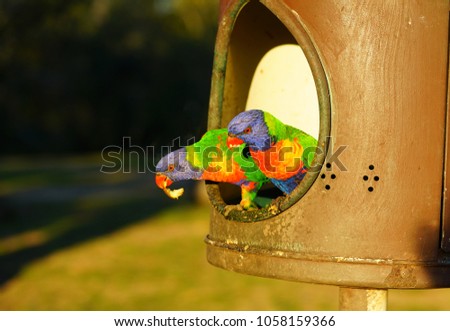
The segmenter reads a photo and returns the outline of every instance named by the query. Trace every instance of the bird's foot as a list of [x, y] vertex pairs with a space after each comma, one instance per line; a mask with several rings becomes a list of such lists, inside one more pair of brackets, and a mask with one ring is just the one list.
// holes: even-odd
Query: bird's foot
[[243, 209], [248, 211], [255, 210], [259, 209], [256, 203], [253, 201], [246, 199], [242, 199], [240, 203], [240, 205]]

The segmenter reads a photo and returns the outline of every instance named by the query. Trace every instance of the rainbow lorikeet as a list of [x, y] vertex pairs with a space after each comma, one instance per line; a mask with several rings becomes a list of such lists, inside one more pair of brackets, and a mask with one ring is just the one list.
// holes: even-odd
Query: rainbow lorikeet
[[252, 157], [255, 161], [260, 169], [272, 182], [277, 187], [285, 193], [290, 193], [294, 190], [305, 175], [311, 164], [314, 158], [317, 140], [301, 130], [285, 124], [269, 113], [257, 109], [245, 111], [240, 113], [231, 120], [228, 126], [229, 135], [227, 141], [228, 147], [238, 146], [244, 143], [248, 145]]
[[156, 183], [159, 188], [163, 189], [168, 196], [176, 199], [183, 194], [183, 189], [178, 189], [173, 191], [167, 188], [174, 182], [185, 180], [209, 180], [217, 182], [223, 182], [235, 184], [241, 187], [241, 200], [240, 204], [243, 209], [257, 208], [255, 200], [258, 191], [264, 183], [270, 180], [260, 171], [251, 157], [247, 157], [245, 151], [245, 143], [232, 148], [227, 148], [227, 142], [228, 132], [226, 128], [207, 131], [199, 141], [186, 147], [181, 148], [168, 154], [161, 159], [156, 166]]

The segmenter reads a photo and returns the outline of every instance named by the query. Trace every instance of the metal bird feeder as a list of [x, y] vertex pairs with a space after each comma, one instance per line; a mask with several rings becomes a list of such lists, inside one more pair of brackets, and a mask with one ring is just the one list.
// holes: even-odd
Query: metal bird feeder
[[[298, 113], [309, 98], [287, 98], [289, 106], [267, 108], [268, 102], [261, 99], [261, 108], [281, 118], [291, 115], [293, 125], [305, 130], [301, 125], [304, 118], [312, 116], [319, 143], [313, 168], [291, 195], [276, 197], [270, 206], [257, 211], [228, 211], [225, 189], [215, 183], [207, 183], [207, 190], [213, 206], [209, 233], [206, 239], [208, 261], [221, 268], [252, 275], [297, 281], [341, 286], [341, 308], [359, 308], [347, 303], [348, 288], [358, 288], [383, 300], [384, 290], [450, 287], [450, 204], [447, 192], [450, 181], [448, 171], [449, 120], [447, 103], [448, 93], [448, 42], [449, 4], [448, 0], [415, 2], [409, 1], [375, 2], [371, 1], [309, 0], [221, 0], [212, 82], [209, 116], [209, 129], [224, 127], [238, 113], [248, 108], [249, 103], [258, 106], [258, 96], [252, 90], [256, 80], [266, 72], [259, 67], [265, 55], [278, 47], [292, 45], [302, 50], [313, 82], [317, 107]], [[270, 80], [265, 83], [274, 94], [292, 88], [303, 89], [301, 81], [292, 85], [290, 79]], [[290, 74], [284, 67], [295, 60], [287, 59], [266, 67]], [[374, 308], [385, 308], [382, 303]]]

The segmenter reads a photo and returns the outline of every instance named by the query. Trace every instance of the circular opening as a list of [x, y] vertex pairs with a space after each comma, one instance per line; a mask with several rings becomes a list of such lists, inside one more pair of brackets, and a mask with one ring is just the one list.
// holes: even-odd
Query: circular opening
[[[290, 207], [302, 198], [310, 188], [318, 176], [325, 159], [330, 129], [330, 107], [329, 92], [326, 77], [319, 57], [307, 33], [299, 22], [289, 11], [274, 14], [259, 2], [254, 1], [238, 7], [232, 16], [238, 14], [235, 23], [229, 26], [234, 28], [229, 33], [229, 40], [227, 49], [216, 48], [216, 58], [213, 79], [211, 98], [209, 120], [209, 128], [227, 127], [229, 122], [240, 112], [251, 109], [261, 109], [271, 114], [285, 124], [301, 130], [315, 139], [318, 143], [313, 146], [312, 156], [305, 175], [298, 185], [291, 191], [284, 193], [271, 182], [263, 186], [258, 193], [261, 202], [259, 210], [242, 211], [237, 208], [233, 210], [233, 205], [238, 204], [241, 197], [239, 187], [222, 184], [208, 183], [207, 188], [212, 203], [227, 219], [239, 221], [258, 221], [272, 217]], [[331, 164], [327, 164], [327, 169], [331, 170]], [[281, 18], [286, 24], [282, 23], [277, 17]], [[218, 45], [227, 45], [222, 42]]]

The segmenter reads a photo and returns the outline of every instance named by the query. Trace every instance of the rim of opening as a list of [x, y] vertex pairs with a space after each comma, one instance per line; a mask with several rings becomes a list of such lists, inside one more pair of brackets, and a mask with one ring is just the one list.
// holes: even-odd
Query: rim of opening
[[[317, 148], [313, 162], [305, 177], [290, 194], [276, 198], [266, 207], [256, 210], [249, 210], [227, 209], [227, 205], [220, 194], [219, 183], [207, 182], [206, 187], [209, 198], [212, 204], [226, 219], [241, 222], [256, 222], [266, 220], [284, 211], [299, 201], [308, 191], [318, 177], [325, 161], [327, 153], [331, 126], [331, 108], [329, 86], [323, 66], [316, 48], [298, 14], [292, 11], [282, 2], [267, 0], [262, 0], [258, 2], [265, 6], [280, 22], [289, 32], [301, 48], [311, 69], [316, 89], [319, 106], [319, 132]], [[223, 97], [225, 85], [228, 49], [234, 26], [239, 17], [240, 12], [251, 0], [237, 1], [234, 6], [230, 6], [223, 15], [222, 24], [219, 25], [218, 36], [216, 43], [214, 67], [213, 69], [210, 104], [208, 119], [208, 129], [221, 127]]]

